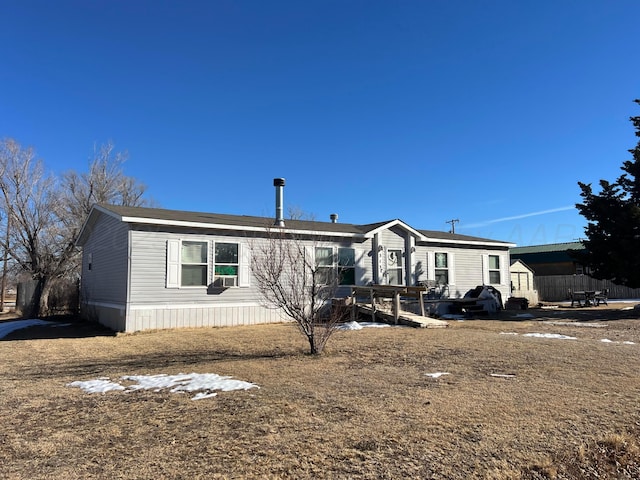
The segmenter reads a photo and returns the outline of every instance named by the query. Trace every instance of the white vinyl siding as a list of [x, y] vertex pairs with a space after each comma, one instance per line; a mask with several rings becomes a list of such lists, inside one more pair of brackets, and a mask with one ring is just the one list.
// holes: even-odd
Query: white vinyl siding
[[126, 304], [128, 283], [128, 226], [108, 216], [100, 215], [93, 228], [93, 233], [83, 246], [82, 281], [80, 285], [81, 293], [81, 302], [87, 301], [112, 303], [122, 305]]

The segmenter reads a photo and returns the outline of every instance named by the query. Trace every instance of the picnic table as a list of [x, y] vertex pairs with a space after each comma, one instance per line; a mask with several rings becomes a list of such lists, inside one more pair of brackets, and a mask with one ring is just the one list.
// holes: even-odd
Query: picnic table
[[605, 289], [601, 291], [593, 290], [587, 290], [569, 291], [569, 297], [571, 301], [572, 308], [577, 301], [578, 306], [583, 306], [581, 302], [584, 302], [584, 306], [597, 306], [601, 303], [608, 305], [607, 301], [608, 299], [608, 291], [609, 290]]

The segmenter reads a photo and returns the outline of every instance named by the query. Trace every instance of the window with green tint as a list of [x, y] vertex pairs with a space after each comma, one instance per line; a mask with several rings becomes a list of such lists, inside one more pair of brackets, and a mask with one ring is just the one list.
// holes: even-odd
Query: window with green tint
[[208, 258], [208, 242], [183, 241], [181, 245], [181, 286], [207, 286]]
[[238, 286], [239, 256], [239, 245], [236, 243], [215, 242], [214, 265], [214, 286], [223, 287]]

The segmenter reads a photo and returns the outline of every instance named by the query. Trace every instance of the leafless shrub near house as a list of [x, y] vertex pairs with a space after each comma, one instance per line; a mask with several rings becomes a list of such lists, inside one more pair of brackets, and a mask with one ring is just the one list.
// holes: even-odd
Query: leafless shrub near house
[[330, 308], [331, 299], [335, 297], [339, 282], [339, 273], [327, 267], [323, 259], [315, 258], [314, 242], [296, 237], [279, 228], [273, 228], [268, 231], [267, 239], [255, 239], [251, 247], [252, 253], [251, 267], [258, 289], [266, 304], [281, 309], [296, 322], [301, 332], [308, 340], [311, 354], [316, 355], [321, 354], [327, 342], [336, 329], [338, 323], [341, 319], [341, 313]]

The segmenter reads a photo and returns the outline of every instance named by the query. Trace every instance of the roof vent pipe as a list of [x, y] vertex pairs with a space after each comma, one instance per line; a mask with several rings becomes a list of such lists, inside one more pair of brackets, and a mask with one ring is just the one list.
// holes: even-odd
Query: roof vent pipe
[[330, 217], [331, 223], [337, 223], [338, 218], [338, 214], [332, 213], [334, 214], [330, 214]]
[[285, 178], [276, 178], [273, 180], [273, 184], [276, 189], [276, 216], [274, 226], [285, 227], [284, 219], [283, 208], [283, 191], [285, 184]]

